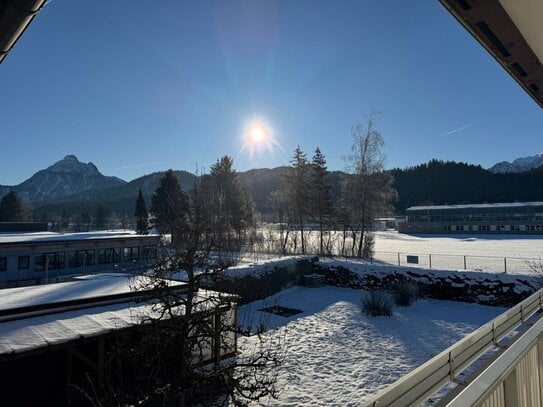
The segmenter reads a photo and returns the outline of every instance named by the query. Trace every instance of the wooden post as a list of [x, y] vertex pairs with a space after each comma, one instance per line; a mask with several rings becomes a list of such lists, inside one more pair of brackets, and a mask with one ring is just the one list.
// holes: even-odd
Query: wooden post
[[65, 378], [66, 392], [66, 397], [65, 401], [67, 406], [71, 406], [72, 404], [71, 393], [72, 395], [72, 387], [71, 383], [72, 377], [72, 353], [70, 348], [66, 349], [66, 374]]
[[214, 370], [217, 371], [220, 369], [221, 351], [221, 332], [222, 328], [221, 323], [221, 316], [220, 311], [218, 306], [215, 311], [214, 318], [214, 332], [212, 344], [213, 344]]
[[429, 254], [429, 267], [431, 270], [432, 266], [432, 254]]
[[98, 342], [98, 379], [99, 383], [103, 383], [104, 378], [105, 356], [105, 350], [104, 339], [100, 339]]
[[467, 264], [466, 259], [467, 256], [464, 255], [463, 257], [464, 261], [464, 270], [468, 269], [467, 268]]
[[504, 273], [507, 273], [507, 260], [505, 256], [504, 259]]
[[400, 263], [400, 254], [398, 251], [397, 256], [398, 262], [398, 266], [402, 265]]

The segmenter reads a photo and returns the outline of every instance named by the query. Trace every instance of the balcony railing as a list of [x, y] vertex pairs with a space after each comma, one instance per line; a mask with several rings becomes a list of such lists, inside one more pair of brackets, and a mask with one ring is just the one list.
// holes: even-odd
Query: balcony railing
[[[541, 400], [541, 394], [539, 384], [543, 376], [539, 374], [539, 367], [543, 361], [543, 350], [540, 339], [543, 332], [543, 320], [539, 319], [539, 311], [543, 309], [543, 289], [542, 289], [456, 343], [379, 393], [364, 405], [369, 407], [398, 406], [409, 406], [416, 405], [425, 401], [446, 385], [452, 383], [461, 383], [460, 391], [450, 403], [451, 406], [463, 406], [482, 405], [488, 407], [541, 405], [537, 402], [515, 402], [511, 400]], [[532, 316], [538, 321], [520, 335], [516, 336], [506, 351], [496, 352], [496, 359], [480, 374], [468, 383], [459, 380], [459, 376], [482, 355], [498, 345], [501, 339], [510, 334]]]

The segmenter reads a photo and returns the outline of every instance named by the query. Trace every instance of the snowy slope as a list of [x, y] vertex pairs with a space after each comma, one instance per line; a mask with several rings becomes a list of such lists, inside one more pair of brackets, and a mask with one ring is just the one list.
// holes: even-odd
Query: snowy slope
[[[326, 286], [321, 288], [294, 287], [283, 291], [277, 296], [240, 307], [238, 322], [252, 321], [254, 326], [262, 319], [270, 330], [265, 334], [267, 339], [283, 342], [283, 347], [286, 353], [283, 364], [277, 374], [282, 391], [278, 400], [266, 400], [260, 405], [319, 406], [357, 406], [366, 401], [377, 391], [385, 387], [486, 322], [501, 314], [505, 309], [457, 302], [429, 300], [420, 300], [408, 308], [395, 307], [393, 317], [370, 318], [362, 314], [358, 305], [363, 291]], [[287, 318], [257, 311], [261, 308], [275, 304], [302, 310], [303, 313]], [[239, 338], [238, 343], [242, 352], [251, 352], [258, 342], [257, 337]]]

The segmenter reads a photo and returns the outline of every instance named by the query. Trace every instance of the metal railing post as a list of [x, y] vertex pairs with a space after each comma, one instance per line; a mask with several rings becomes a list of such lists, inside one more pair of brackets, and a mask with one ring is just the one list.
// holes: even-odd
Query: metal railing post
[[45, 257], [45, 285], [49, 284], [48, 283], [49, 264], [49, 258], [46, 254]]
[[429, 269], [433, 268], [432, 267], [432, 254], [429, 254]]
[[453, 356], [452, 355], [452, 351], [450, 351], [449, 354], [448, 362], [449, 366], [449, 377], [450, 381], [454, 381], [455, 377], [454, 360]]
[[504, 273], [507, 273], [507, 259], [508, 258], [504, 257]]
[[463, 257], [464, 263], [464, 270], [468, 269], [467, 268], [466, 259], [467, 256], [464, 255]]
[[397, 256], [398, 262], [398, 266], [402, 265], [400, 263], [400, 254], [398, 251]]

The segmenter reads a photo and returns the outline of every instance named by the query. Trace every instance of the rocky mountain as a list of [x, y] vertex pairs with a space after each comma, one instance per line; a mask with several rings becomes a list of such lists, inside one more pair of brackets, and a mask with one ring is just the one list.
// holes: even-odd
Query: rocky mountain
[[[55, 202], [47, 203], [35, 208], [34, 212], [38, 214], [54, 212], [59, 213], [66, 212], [72, 214], [84, 212], [94, 212], [99, 205], [119, 214], [125, 214], [132, 216], [134, 209], [135, 201], [141, 188], [145, 200], [148, 208], [150, 205], [150, 199], [158, 185], [165, 172], [163, 171], [142, 176], [124, 184], [105, 188], [87, 190], [66, 196], [60, 200]], [[186, 191], [191, 189], [197, 177], [189, 172], [181, 170], [182, 171], [174, 171], [180, 181], [182, 188]]]
[[[156, 172], [135, 179], [127, 183], [105, 188], [93, 188], [65, 196], [52, 202], [44, 203], [35, 206], [34, 213], [38, 215], [54, 212], [58, 214], [65, 212], [72, 214], [77, 214], [83, 212], [93, 213], [100, 205], [120, 215], [132, 216], [135, 203], [140, 187], [148, 207], [150, 206], [150, 199], [165, 172]], [[257, 211], [264, 213], [268, 211], [267, 200], [270, 193], [278, 189], [283, 175], [288, 167], [278, 167], [270, 169], [266, 168], [254, 169], [238, 173], [238, 179], [241, 185], [246, 188], [253, 198]], [[190, 190], [198, 177], [188, 171], [179, 170], [175, 172], [185, 192]], [[332, 191], [333, 196], [339, 196], [340, 184], [345, 174], [339, 171], [331, 171]]]
[[84, 191], [95, 190], [127, 184], [127, 182], [116, 177], [106, 176], [100, 173], [96, 166], [92, 163], [83, 163], [79, 161], [75, 155], [67, 155], [61, 160], [57, 162], [45, 169], [39, 171], [20, 184], [13, 186], [0, 186], [0, 196], [12, 190], [16, 191], [23, 200], [38, 203], [49, 202], [62, 199], [70, 195]]
[[496, 164], [489, 169], [490, 172], [503, 174], [506, 173], [518, 173], [542, 167], [543, 165], [543, 153], [533, 156], [519, 158], [511, 162], [504, 161]]
[[[143, 176], [121, 185], [98, 189], [90, 189], [66, 196], [53, 202], [44, 203], [35, 208], [37, 214], [54, 212], [60, 213], [65, 212], [71, 213], [92, 212], [100, 205], [120, 214], [126, 214], [131, 215], [134, 210], [134, 204], [140, 188], [149, 208], [151, 198], [165, 172], [161, 171]], [[260, 211], [265, 209], [268, 194], [279, 187], [281, 176], [285, 171], [285, 166], [272, 169], [254, 169], [238, 173], [240, 184], [246, 188], [254, 198], [256, 208]], [[178, 170], [174, 171], [180, 182], [182, 188], [186, 191], [190, 190], [198, 177], [188, 171]]]

